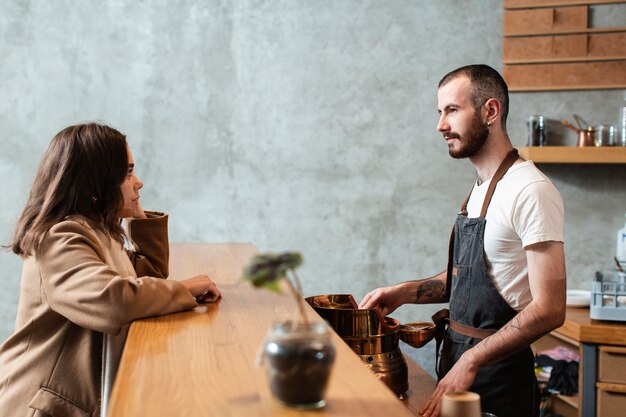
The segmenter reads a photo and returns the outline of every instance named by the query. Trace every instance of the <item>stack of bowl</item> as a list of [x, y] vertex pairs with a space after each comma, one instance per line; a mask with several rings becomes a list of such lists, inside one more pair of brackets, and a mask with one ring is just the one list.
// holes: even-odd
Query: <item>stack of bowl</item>
[[414, 347], [420, 347], [433, 338], [435, 329], [433, 323], [412, 323], [404, 325], [400, 325], [399, 321], [390, 317], [382, 317], [378, 309], [360, 309], [351, 294], [333, 294], [308, 297], [306, 300], [319, 315], [326, 320], [333, 329], [363, 361], [396, 395], [401, 396], [408, 390], [408, 371], [406, 362], [399, 348], [399, 339]]

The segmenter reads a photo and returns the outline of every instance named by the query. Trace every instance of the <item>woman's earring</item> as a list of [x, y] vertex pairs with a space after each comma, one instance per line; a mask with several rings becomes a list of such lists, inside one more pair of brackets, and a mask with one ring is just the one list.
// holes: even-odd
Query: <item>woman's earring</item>
[[91, 199], [92, 203], [95, 204], [97, 203], [97, 198], [92, 196]]

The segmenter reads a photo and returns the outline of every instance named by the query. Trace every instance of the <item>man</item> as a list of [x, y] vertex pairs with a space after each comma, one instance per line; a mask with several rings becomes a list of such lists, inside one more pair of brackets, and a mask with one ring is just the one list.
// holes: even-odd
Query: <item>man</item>
[[469, 390], [480, 393], [482, 410], [503, 417], [522, 417], [537, 416], [539, 399], [530, 343], [563, 324], [565, 316], [565, 272], [563, 242], [563, 205], [561, 197], [550, 181], [531, 162], [519, 158], [506, 132], [506, 120], [508, 112], [508, 87], [497, 71], [485, 65], [472, 65], [457, 69], [446, 75], [439, 83], [438, 96], [439, 121], [437, 128], [447, 143], [449, 154], [454, 158], [469, 158], [479, 177], [456, 219], [446, 271], [429, 278], [377, 289], [367, 294], [360, 304], [361, 308], [380, 308], [385, 316], [404, 303], [431, 303], [450, 302], [449, 314], [438, 314], [446, 325], [438, 368], [439, 381], [433, 394], [420, 412], [429, 417], [439, 415], [442, 395], [448, 391]]

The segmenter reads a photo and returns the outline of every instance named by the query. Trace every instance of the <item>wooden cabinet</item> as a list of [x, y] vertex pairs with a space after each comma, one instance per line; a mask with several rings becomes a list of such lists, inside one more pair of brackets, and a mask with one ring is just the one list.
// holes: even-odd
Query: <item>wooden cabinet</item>
[[600, 417], [612, 417], [623, 416], [624, 410], [626, 410], [626, 347], [612, 346], [599, 346], [598, 351], [597, 404], [597, 415]]
[[559, 346], [578, 351], [581, 359], [579, 369], [579, 393], [574, 396], [555, 396], [551, 404], [552, 410], [566, 417], [612, 417], [623, 416], [626, 408], [626, 322], [608, 322], [589, 319], [589, 310], [585, 308], [568, 308], [566, 320], [563, 326], [540, 339], [533, 346], [535, 352], [544, 350]]
[[608, 0], [504, 0], [503, 55], [503, 75], [511, 91], [535, 91], [589, 89], [605, 89], [626, 88], [626, 27], [590, 27], [590, 5], [610, 3], [626, 3], [622, 1]]
[[538, 163], [572, 163], [595, 164], [621, 164], [626, 163], [626, 147], [584, 147], [562, 146], [538, 146], [536, 147], [523, 147], [518, 149], [521, 156], [526, 159]]

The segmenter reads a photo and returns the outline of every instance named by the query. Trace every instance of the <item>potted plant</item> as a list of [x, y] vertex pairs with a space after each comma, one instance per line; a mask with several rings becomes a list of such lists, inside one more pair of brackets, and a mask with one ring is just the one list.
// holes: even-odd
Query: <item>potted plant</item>
[[283, 253], [279, 254], [261, 254], [254, 257], [245, 269], [243, 277], [257, 287], [264, 287], [281, 293], [280, 280], [286, 283], [298, 306], [296, 319], [275, 323], [269, 330], [262, 349], [263, 354], [262, 358], [265, 364], [272, 393], [277, 400], [288, 406], [303, 409], [314, 409], [323, 407], [325, 403], [324, 396], [335, 355], [335, 349], [332, 343], [330, 330], [325, 322], [310, 322], [307, 316], [300, 283], [295, 269], [302, 264], [302, 256], [298, 253]]

